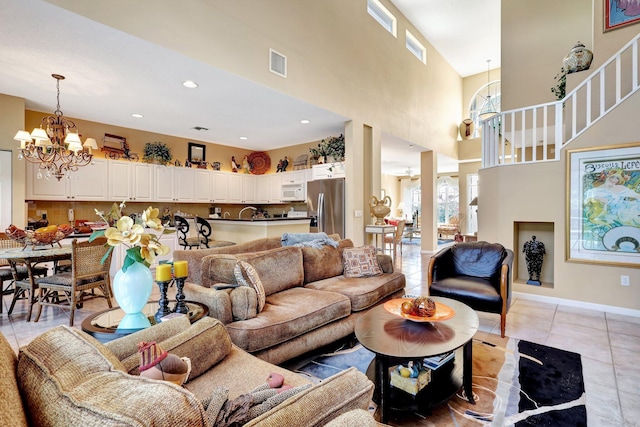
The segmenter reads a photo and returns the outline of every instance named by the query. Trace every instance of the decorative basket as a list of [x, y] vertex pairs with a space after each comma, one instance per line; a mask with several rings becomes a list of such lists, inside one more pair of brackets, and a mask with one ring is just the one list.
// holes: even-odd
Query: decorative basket
[[24, 246], [23, 249], [29, 246], [33, 247], [50, 245], [53, 246], [56, 242], [60, 246], [59, 241], [73, 233], [75, 229], [65, 224], [61, 224], [56, 231], [38, 232], [31, 230], [22, 230], [12, 225], [4, 231], [9, 238], [20, 243]]

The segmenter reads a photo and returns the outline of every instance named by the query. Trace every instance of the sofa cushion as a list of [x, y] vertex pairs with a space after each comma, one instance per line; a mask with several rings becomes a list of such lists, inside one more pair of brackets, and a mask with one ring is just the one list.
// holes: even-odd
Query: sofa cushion
[[261, 312], [264, 307], [266, 297], [264, 288], [261, 280], [255, 269], [248, 263], [239, 259], [234, 269], [234, 274], [238, 283], [244, 286], [252, 286], [256, 293], [258, 302], [257, 312]]
[[16, 354], [4, 336], [0, 334], [0, 425], [5, 426], [14, 426], [18, 427], [27, 426], [27, 420], [19, 390], [16, 376], [17, 360]]
[[256, 271], [260, 278], [267, 296], [280, 291], [294, 287], [301, 286], [304, 278], [303, 259], [301, 248], [297, 247], [283, 247], [254, 253], [231, 255], [210, 255], [203, 258], [202, 263], [202, 285], [208, 287], [218, 283], [236, 283], [234, 270], [237, 260], [243, 260], [250, 264]]
[[254, 289], [248, 286], [239, 286], [231, 291], [229, 295], [231, 302], [233, 321], [241, 320], [247, 320], [256, 317], [258, 313], [258, 298]]
[[385, 299], [385, 298], [398, 292], [403, 292], [406, 284], [404, 274], [397, 272], [375, 276], [358, 278], [348, 278], [344, 276], [339, 276], [310, 283], [305, 285], [305, 288], [316, 290], [339, 293], [349, 298], [351, 303], [351, 310], [354, 312], [365, 310], [377, 304]]
[[[191, 361], [190, 381], [205, 372], [225, 357], [231, 351], [231, 340], [223, 324], [216, 319], [205, 317], [170, 337], [158, 337], [158, 343], [163, 349], [180, 357], [188, 357]], [[139, 375], [138, 365], [139, 357], [138, 353], [130, 353], [122, 362], [129, 374]], [[167, 322], [162, 323], [120, 339], [125, 340], [132, 344], [142, 341], [150, 336], [141, 334], [156, 328]]]
[[304, 266], [304, 284], [327, 278], [338, 276], [343, 274], [342, 253], [344, 249], [354, 247], [353, 242], [349, 239], [339, 240], [339, 244], [337, 248], [325, 244], [321, 249], [306, 247], [302, 247], [303, 260]]
[[351, 313], [351, 304], [348, 298], [338, 293], [312, 290], [300, 287], [296, 287], [272, 294], [267, 297], [265, 308], [258, 316], [252, 319], [230, 323], [225, 326], [234, 344], [249, 352], [255, 352], [276, 345], [341, 318], [346, 317]]
[[64, 326], [59, 326], [42, 334], [20, 350], [17, 373], [31, 425], [65, 426], [74, 425], [144, 425], [148, 426], [169, 425], [179, 426], [204, 425], [205, 414], [199, 402], [191, 393], [171, 383], [132, 376], [120, 370], [122, 365], [109, 351], [96, 340], [81, 331]]
[[376, 247], [369, 245], [357, 248], [345, 248], [343, 251], [343, 255], [344, 277], [351, 278], [374, 276], [382, 274], [382, 271], [378, 263], [376, 256]]

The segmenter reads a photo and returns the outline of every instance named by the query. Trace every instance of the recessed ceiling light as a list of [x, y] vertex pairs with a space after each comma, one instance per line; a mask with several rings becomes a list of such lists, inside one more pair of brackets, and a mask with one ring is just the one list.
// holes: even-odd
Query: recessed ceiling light
[[137, 113], [132, 113], [131, 116], [135, 118], [142, 118], [144, 117], [143, 114]]
[[310, 122], [310, 120], [306, 119], [300, 120], [300, 123], [303, 124], [309, 124]]
[[248, 140], [248, 137], [244, 136], [240, 136], [239, 139], [242, 140]]
[[197, 88], [198, 86], [199, 85], [195, 82], [190, 80], [187, 80], [182, 83], [186, 88]]

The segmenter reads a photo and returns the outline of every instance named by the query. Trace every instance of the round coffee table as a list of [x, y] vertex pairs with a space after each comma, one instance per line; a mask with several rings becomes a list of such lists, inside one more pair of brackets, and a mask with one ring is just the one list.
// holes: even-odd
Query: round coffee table
[[[466, 396], [470, 402], [474, 403], [472, 391], [472, 339], [478, 329], [479, 323], [478, 316], [471, 308], [460, 302], [448, 298], [432, 297], [432, 299], [451, 308], [456, 312], [452, 319], [436, 322], [413, 322], [390, 313], [381, 305], [373, 308], [359, 318], [355, 326], [355, 334], [358, 340], [363, 346], [376, 354], [375, 359], [367, 373], [376, 385], [376, 392], [380, 413], [380, 422], [386, 423], [390, 409], [424, 411], [447, 400], [463, 385]], [[430, 383], [415, 396], [391, 387], [389, 369], [394, 364], [442, 354], [459, 349], [462, 351], [462, 372], [460, 372], [459, 357], [454, 358], [455, 362], [433, 371]]]
[[[121, 322], [125, 316], [124, 311], [118, 307], [99, 312], [83, 320], [81, 326], [82, 330], [86, 332], [102, 342], [107, 342], [123, 336], [125, 336], [145, 328], [156, 324], [155, 314], [158, 309], [158, 301], [150, 301], [145, 306], [141, 312], [148, 318], [148, 325], [143, 327], [125, 328], [119, 327]], [[185, 301], [189, 311], [187, 315], [191, 323], [193, 323], [208, 315], [209, 311], [207, 306], [197, 302]], [[173, 305], [173, 300], [170, 305]]]

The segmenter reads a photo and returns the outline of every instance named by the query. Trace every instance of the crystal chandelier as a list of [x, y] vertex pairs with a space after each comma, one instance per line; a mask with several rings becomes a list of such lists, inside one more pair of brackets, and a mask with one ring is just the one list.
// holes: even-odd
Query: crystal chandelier
[[[57, 107], [53, 115], [43, 117], [39, 128], [35, 128], [30, 134], [25, 130], [18, 131], [14, 138], [21, 143], [18, 159], [24, 159], [40, 166], [36, 177], [49, 179], [53, 176], [60, 180], [66, 172], [77, 171], [79, 167], [90, 164], [93, 156], [92, 150], [98, 148], [95, 139], [89, 138], [82, 144], [74, 122], [63, 117], [63, 113], [60, 109], [60, 80], [65, 80], [64, 76], [57, 74], [52, 74], [52, 78], [56, 79], [57, 95]], [[74, 128], [77, 132], [71, 132]]]

